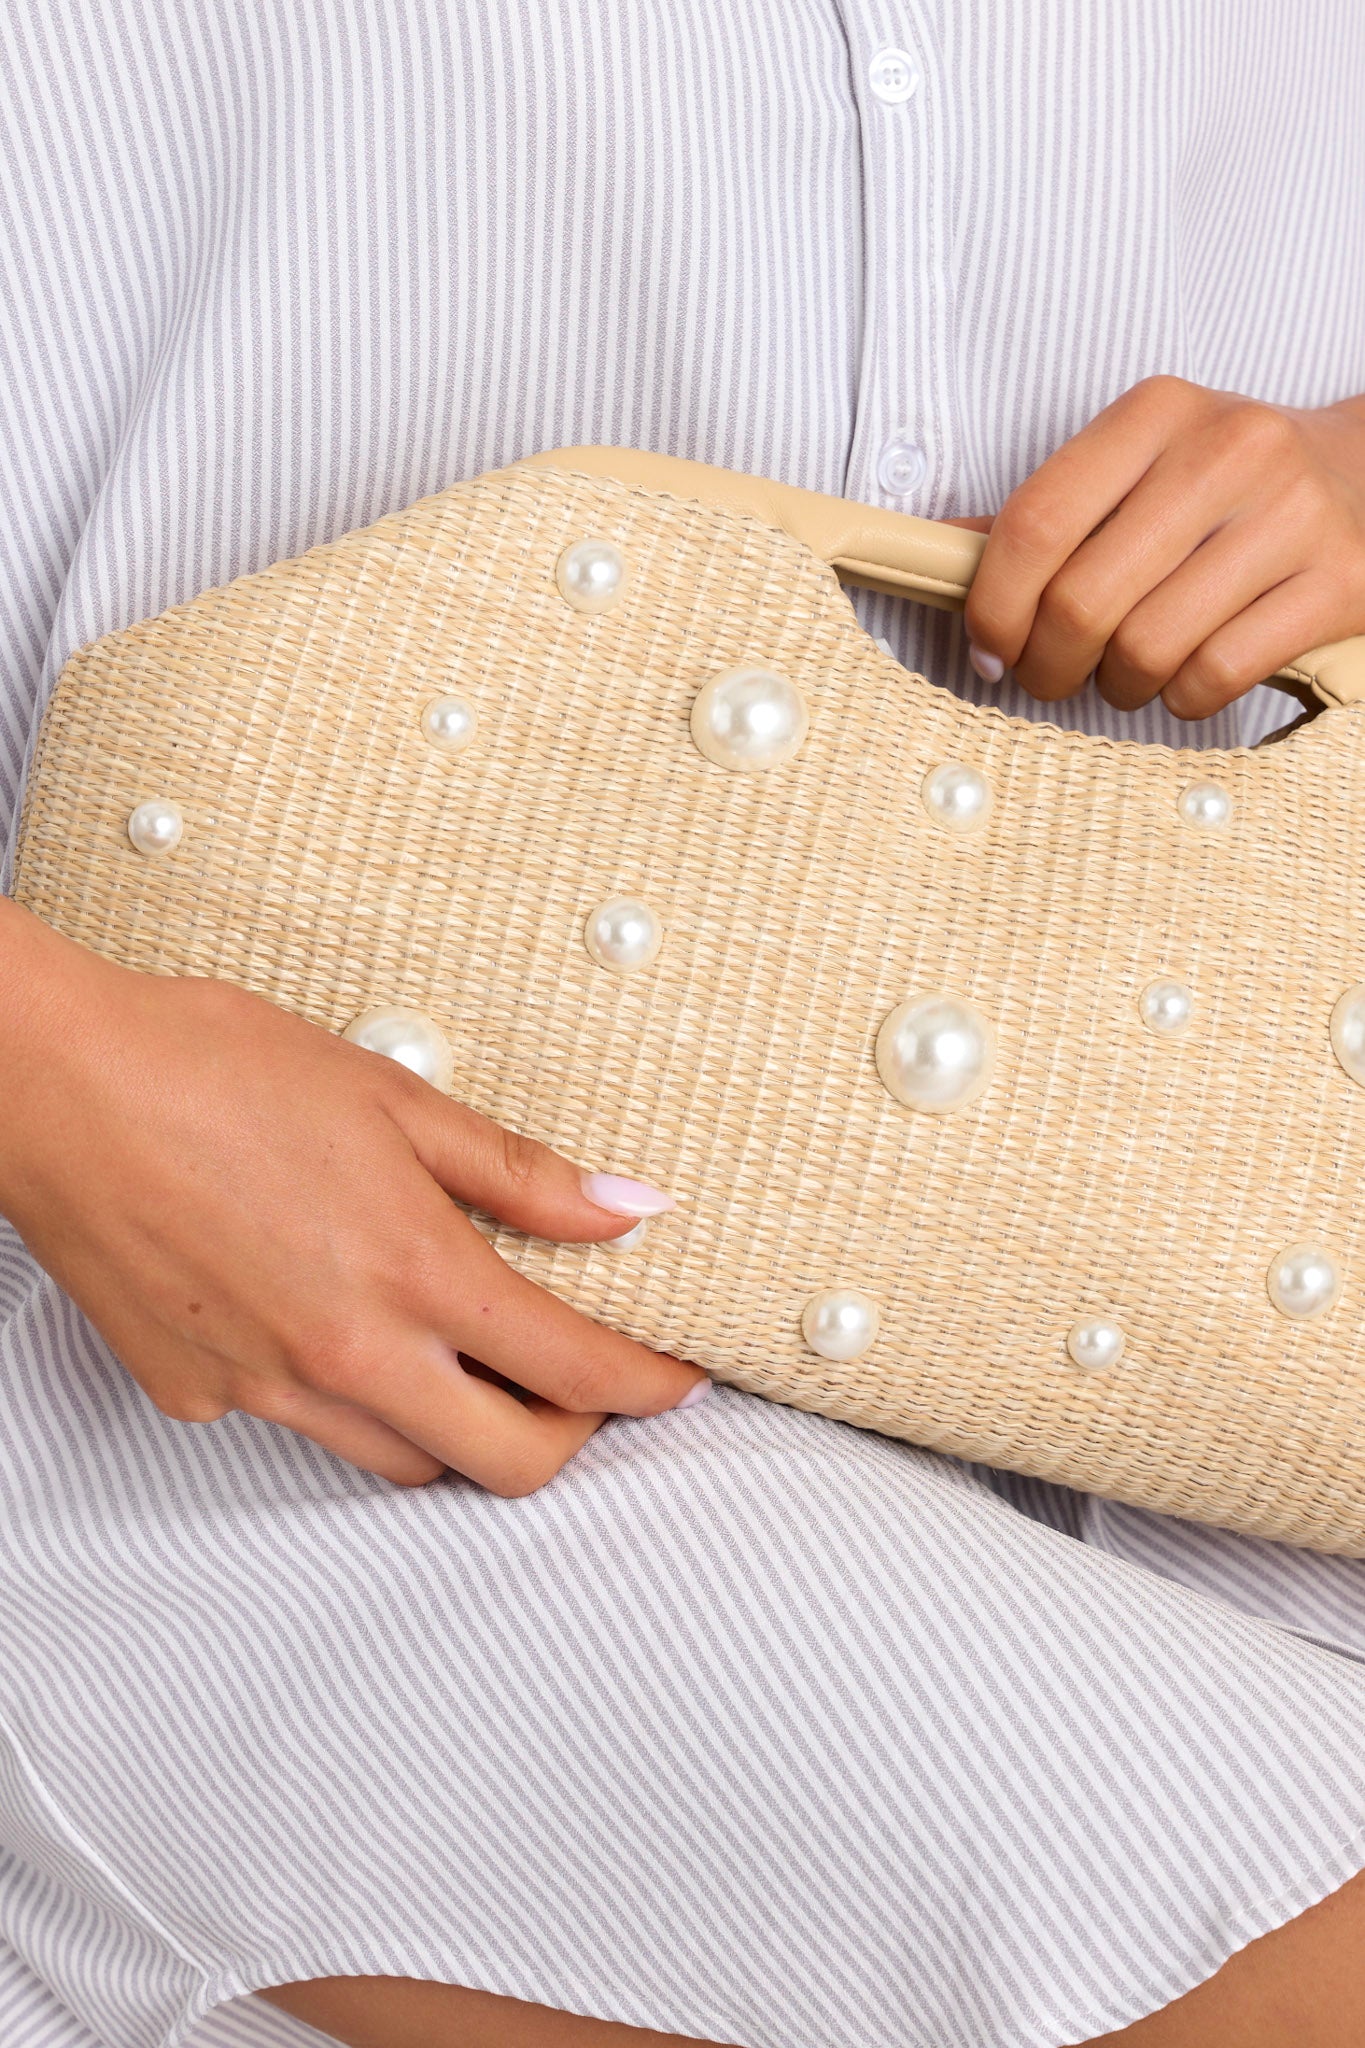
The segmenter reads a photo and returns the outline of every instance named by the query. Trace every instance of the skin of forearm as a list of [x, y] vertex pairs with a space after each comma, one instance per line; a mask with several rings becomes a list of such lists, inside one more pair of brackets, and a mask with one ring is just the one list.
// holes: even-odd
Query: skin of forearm
[[79, 986], [87, 974], [98, 975], [103, 964], [6, 897], [0, 896], [0, 1117], [0, 1213], [8, 1214], [30, 1148], [29, 1109], [37, 1064], [68, 1056], [83, 1038]]

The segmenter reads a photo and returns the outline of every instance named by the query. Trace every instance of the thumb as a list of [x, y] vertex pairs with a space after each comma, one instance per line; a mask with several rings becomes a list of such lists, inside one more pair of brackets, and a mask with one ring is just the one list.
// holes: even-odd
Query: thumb
[[423, 1166], [446, 1191], [463, 1202], [533, 1235], [568, 1242], [610, 1239], [622, 1235], [643, 1218], [659, 1215], [676, 1208], [675, 1197], [645, 1182], [613, 1173], [581, 1169], [547, 1146], [504, 1127], [429, 1087], [408, 1091], [396, 1116]]

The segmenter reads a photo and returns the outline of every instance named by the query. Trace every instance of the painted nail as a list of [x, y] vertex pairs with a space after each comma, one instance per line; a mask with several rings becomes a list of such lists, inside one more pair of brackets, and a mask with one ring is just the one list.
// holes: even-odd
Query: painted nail
[[1004, 674], [1004, 663], [1000, 658], [978, 647], [975, 643], [968, 642], [969, 661], [977, 675], [987, 682], [993, 684], [1000, 683]]
[[709, 1378], [704, 1378], [693, 1385], [675, 1406], [679, 1408], [687, 1408], [696, 1406], [710, 1395], [712, 1388], [712, 1383]]
[[674, 1197], [644, 1182], [612, 1174], [600, 1173], [584, 1173], [581, 1177], [582, 1191], [588, 1201], [612, 1214], [640, 1218], [655, 1216], [674, 1209], [677, 1205]]

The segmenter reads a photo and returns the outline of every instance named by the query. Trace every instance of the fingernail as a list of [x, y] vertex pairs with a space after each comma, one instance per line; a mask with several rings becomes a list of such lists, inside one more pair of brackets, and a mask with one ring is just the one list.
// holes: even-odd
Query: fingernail
[[979, 677], [991, 684], [1000, 683], [1004, 674], [1004, 663], [999, 657], [980, 648], [974, 643], [969, 641], [968, 646], [969, 658], [971, 665]]
[[585, 1173], [580, 1177], [583, 1194], [593, 1204], [613, 1214], [641, 1218], [659, 1215], [675, 1208], [677, 1204], [673, 1196], [644, 1182], [612, 1174], [598, 1173]]
[[675, 1404], [676, 1408], [687, 1408], [696, 1406], [710, 1395], [713, 1385], [709, 1378], [703, 1378], [692, 1386], [679, 1402]]
[[611, 1252], [624, 1253], [632, 1250], [641, 1242], [647, 1227], [647, 1221], [643, 1218], [619, 1236], [602, 1240], [601, 1249]]

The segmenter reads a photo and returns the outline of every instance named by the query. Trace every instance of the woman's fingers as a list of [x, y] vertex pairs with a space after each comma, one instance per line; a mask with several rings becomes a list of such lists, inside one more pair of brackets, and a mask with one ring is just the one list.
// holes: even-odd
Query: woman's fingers
[[[1119, 708], [1135, 708], [1159, 694], [1183, 716], [1209, 716], [1302, 649], [1359, 631], [1365, 597], [1365, 418], [1353, 404], [1298, 412], [1167, 377], [1146, 379], [1104, 410], [1017, 488], [994, 520], [965, 613], [974, 663], [983, 676], [998, 678], [1007, 666], [1034, 696], [1048, 702], [1074, 694], [1097, 669], [1103, 695]], [[1279, 622], [1301, 619], [1302, 646], [1285, 651]], [[1296, 587], [1290, 608], [1258, 609], [1282, 584]], [[1224, 639], [1244, 614], [1257, 622]]]
[[238, 1400], [236, 1406], [243, 1412], [284, 1427], [307, 1438], [348, 1463], [403, 1486], [426, 1485], [446, 1470], [446, 1462], [378, 1417], [351, 1403], [333, 1400], [307, 1387], [275, 1384]]
[[1190, 654], [1160, 693], [1169, 711], [1183, 719], [1204, 719], [1242, 695], [1245, 691], [1299, 657], [1311, 645], [1347, 635], [1349, 625], [1331, 623], [1339, 614], [1340, 601], [1320, 573], [1304, 571], [1265, 593], [1212, 633]]
[[507, 1265], [466, 1218], [451, 1212], [451, 1257], [444, 1271], [432, 1272], [429, 1262], [418, 1296], [404, 1302], [402, 1310], [433, 1330], [451, 1347], [474, 1357], [523, 1388], [569, 1411], [653, 1415], [703, 1397], [710, 1384], [705, 1373], [595, 1322]]
[[343, 1372], [332, 1371], [333, 1383], [354, 1387], [357, 1398], [404, 1440], [420, 1446], [441, 1464], [506, 1497], [517, 1497], [534, 1490], [554, 1475], [605, 1419], [606, 1409], [572, 1411], [530, 1394], [523, 1398], [461, 1365], [453, 1347], [428, 1334], [396, 1327], [371, 1342], [368, 1355], [357, 1346]]
[[1151, 699], [1204, 636], [1298, 566], [1285, 556], [1283, 529], [1246, 511], [1228, 518], [1228, 474], [1203, 460], [1197, 440], [1163, 450], [1111, 517], [1066, 559], [1040, 598], [1023, 651], [1015, 663], [1016, 681], [1045, 703], [1076, 694], [1103, 661], [1109, 684], [1106, 700], [1131, 711]]
[[1169, 440], [1176, 417], [1191, 406], [1194, 388], [1176, 379], [1153, 378], [1123, 394], [1053, 454], [1013, 492], [992, 523], [987, 544], [968, 599], [965, 622], [971, 642], [1013, 668], [1029, 642], [1041, 597], [1060, 569], [1115, 510], [1153, 464]]
[[420, 1082], [397, 1076], [399, 1090], [394, 1113], [422, 1165], [441, 1187], [461, 1201], [530, 1234], [566, 1242], [601, 1240], [621, 1235], [641, 1219], [667, 1213], [677, 1206], [674, 1196], [645, 1182], [612, 1172], [585, 1172], [541, 1143], [511, 1131]]
[[209, 1424], [236, 1410], [291, 1429], [352, 1464], [403, 1485], [427, 1484], [445, 1468], [438, 1458], [363, 1408], [296, 1382], [265, 1376], [247, 1378], [222, 1356], [156, 1324], [130, 1306], [107, 1308], [101, 1317], [101, 1333], [158, 1408], [172, 1420]]
[[[1221, 528], [1188, 555], [1164, 580], [1136, 599], [1111, 631], [1095, 669], [1099, 693], [1118, 709], [1133, 710], [1157, 698], [1201, 643], [1282, 581], [1283, 547], [1273, 527], [1254, 518], [1239, 517]], [[1274, 665], [1251, 680], [1273, 672]]]
[[1040, 701], [1057, 701], [1076, 694], [1099, 663], [1113, 636], [1138, 606], [1205, 542], [1220, 521], [1221, 496], [1208, 477], [1179, 475], [1186, 467], [1178, 455], [1159, 458], [1101, 527], [1081, 542], [1047, 584], [1037, 601], [1026, 644], [1013, 665], [1018, 682]]
[[[452, 1215], [450, 1260], [436, 1273], [428, 1257], [420, 1313], [451, 1344], [564, 1409], [648, 1415], [676, 1406], [689, 1394], [698, 1399], [708, 1383], [703, 1373], [591, 1321], [508, 1267], [465, 1218]], [[672, 1196], [641, 1182], [617, 1175], [588, 1175], [539, 1142], [520, 1137], [418, 1082], [403, 1088], [398, 1115], [420, 1162], [440, 1185], [463, 1202], [536, 1235], [573, 1242], [616, 1236], [642, 1218], [664, 1214], [675, 1206]]]

